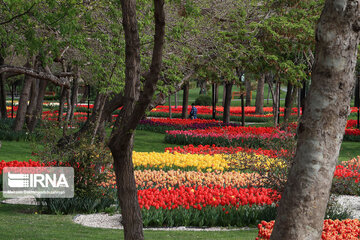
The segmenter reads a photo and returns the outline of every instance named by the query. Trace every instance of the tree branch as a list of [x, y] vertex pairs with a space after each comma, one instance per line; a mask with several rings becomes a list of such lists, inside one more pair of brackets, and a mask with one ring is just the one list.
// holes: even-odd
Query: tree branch
[[1, 65], [0, 68], [0, 74], [4, 72], [8, 72], [20, 74], [25, 74], [32, 77], [45, 80], [50, 81], [59, 86], [63, 86], [66, 88], [70, 88], [70, 84], [68, 80], [67, 79], [62, 77], [58, 77], [50, 73], [41, 72], [30, 68], [13, 66], [5, 65]]
[[14, 16], [8, 20], [0, 23], [0, 25], [3, 25], [11, 22], [15, 19], [27, 14], [31, 11], [31, 10], [36, 4], [35, 2], [29, 9], [22, 13]]

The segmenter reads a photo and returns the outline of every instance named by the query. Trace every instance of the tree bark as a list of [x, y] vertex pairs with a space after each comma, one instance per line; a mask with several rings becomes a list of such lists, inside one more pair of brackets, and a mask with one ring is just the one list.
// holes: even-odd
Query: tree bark
[[187, 83], [184, 83], [183, 88], [183, 94], [182, 111], [182, 119], [186, 119], [188, 116], [188, 106], [189, 90], [189, 82], [185, 82]]
[[31, 120], [27, 126], [28, 130], [31, 132], [33, 132], [39, 119], [41, 119], [42, 114], [43, 104], [45, 94], [47, 83], [47, 81], [45, 80], [40, 80], [40, 82], [37, 100], [36, 101], [36, 107], [32, 114], [32, 116]]
[[255, 107], [255, 114], [261, 114], [261, 116], [264, 112], [263, 113], [264, 101], [264, 92], [265, 78], [265, 74], [262, 74], [259, 80], [258, 80], [256, 96]]
[[28, 125], [30, 122], [33, 116], [32, 115], [35, 110], [37, 104], [37, 100], [39, 91], [39, 84], [40, 80], [36, 79], [35, 78], [32, 82], [31, 89], [30, 101], [28, 107], [27, 106], [26, 119], [26, 124]]
[[230, 110], [232, 95], [232, 89], [233, 83], [228, 83], [228, 81], [225, 85], [225, 100], [223, 114], [223, 123], [227, 124], [230, 123]]
[[109, 143], [109, 147], [112, 153], [114, 161], [114, 166], [118, 191], [118, 196], [122, 215], [124, 230], [124, 235], [126, 240], [135, 239], [144, 239], [142, 219], [137, 195], [132, 158], [133, 142], [134, 132], [140, 120], [144, 115], [151, 101], [156, 89], [156, 85], [159, 78], [162, 62], [162, 54], [164, 42], [165, 28], [164, 0], [154, 0], [154, 8], [155, 30], [152, 58], [149, 71], [144, 77], [143, 91], [140, 93], [140, 42], [138, 30], [138, 23], [136, 17], [136, 0], [120, 0], [121, 4], [123, 19], [123, 25], [125, 36], [125, 80], [124, 103], [123, 107], [115, 123]]
[[282, 196], [271, 239], [276, 240], [288, 239], [299, 240], [307, 239], [311, 240], [320, 239], [323, 228], [323, 222], [330, 191], [333, 175], [335, 169], [344, 132], [350, 110], [350, 101], [355, 82], [354, 71], [357, 60], [357, 49], [359, 42], [359, 1], [343, 1], [327, 0], [316, 29], [316, 47], [315, 62], [312, 72], [312, 83], [306, 101], [306, 107], [298, 128], [298, 141], [294, 163], [289, 173], [288, 181]]
[[31, 89], [31, 87], [33, 80], [30, 76], [26, 75], [25, 75], [24, 79], [24, 83], [21, 95], [19, 101], [18, 108], [15, 120], [13, 127], [14, 131], [21, 131], [23, 128], [25, 121], [26, 114], [27, 110], [27, 106]]

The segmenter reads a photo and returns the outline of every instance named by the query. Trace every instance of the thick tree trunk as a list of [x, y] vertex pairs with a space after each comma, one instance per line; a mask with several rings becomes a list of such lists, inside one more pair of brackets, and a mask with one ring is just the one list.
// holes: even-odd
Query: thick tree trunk
[[255, 107], [255, 114], [263, 114], [264, 100], [264, 92], [265, 78], [265, 74], [262, 74], [259, 80], [258, 80], [256, 96]]
[[138, 199], [136, 187], [132, 160], [133, 140], [134, 132], [140, 120], [144, 115], [154, 95], [162, 64], [162, 54], [164, 42], [165, 28], [164, 0], [154, 0], [154, 8], [155, 30], [152, 58], [149, 71], [144, 77], [143, 91], [140, 93], [140, 42], [138, 30], [138, 23], [136, 17], [136, 0], [120, 0], [121, 4], [123, 19], [122, 23], [125, 35], [125, 78], [124, 105], [115, 123], [109, 143], [109, 147], [112, 153], [114, 160], [114, 166], [118, 191], [118, 195], [124, 227], [124, 234], [125, 240], [139, 240], [144, 239], [142, 219]]
[[24, 83], [21, 95], [19, 101], [18, 108], [15, 121], [13, 127], [14, 131], [21, 131], [23, 128], [25, 121], [26, 114], [27, 110], [27, 106], [31, 89], [31, 84], [32, 86], [33, 79], [27, 75], [25, 75], [24, 79]]
[[47, 83], [47, 81], [45, 80], [40, 80], [40, 82], [37, 100], [36, 101], [36, 107], [32, 114], [32, 117], [27, 127], [30, 132], [33, 132], [39, 119], [41, 119], [42, 114], [43, 104], [45, 94]]
[[187, 83], [184, 83], [183, 88], [183, 94], [182, 111], [182, 118], [185, 119], [187, 118], [188, 114], [188, 106], [189, 90], [189, 82], [185, 82]]
[[223, 114], [223, 123], [227, 124], [230, 123], [230, 110], [232, 95], [232, 89], [233, 83], [226, 83], [225, 86], [225, 100]]
[[246, 106], [250, 106], [251, 104], [251, 82], [249, 78], [247, 77], [246, 76], [245, 83], [246, 96], [246, 100], [245, 104]]
[[[6, 96], [5, 85], [6, 78], [5, 73], [1, 73], [0, 76], [0, 118], [7, 118], [6, 100]], [[1, 55], [0, 57], [0, 65], [3, 65], [4, 63], [4, 59]]]
[[315, 62], [312, 73], [312, 83], [306, 101], [305, 111], [299, 123], [297, 148], [293, 166], [288, 177], [288, 181], [282, 196], [271, 240], [301, 240], [306, 239], [311, 240], [320, 239], [323, 228], [323, 222], [330, 191], [333, 176], [348, 116], [350, 112], [350, 100], [355, 82], [354, 71], [357, 60], [357, 49], [359, 42], [359, 1], [343, 1], [327, 0], [319, 21], [317, 25], [316, 36], [316, 47]]

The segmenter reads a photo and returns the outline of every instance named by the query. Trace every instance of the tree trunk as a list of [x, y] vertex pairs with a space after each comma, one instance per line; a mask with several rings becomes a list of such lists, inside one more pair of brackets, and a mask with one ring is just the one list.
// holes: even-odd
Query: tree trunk
[[124, 105], [115, 123], [109, 143], [109, 147], [112, 153], [114, 161], [114, 168], [116, 175], [116, 180], [118, 191], [118, 195], [124, 227], [124, 234], [125, 240], [139, 240], [144, 239], [143, 232], [143, 226], [136, 188], [132, 158], [133, 142], [134, 132], [140, 120], [144, 115], [154, 95], [162, 64], [162, 53], [164, 44], [165, 28], [165, 23], [164, 0], [154, 0], [154, 8], [155, 30], [154, 41], [150, 69], [144, 77], [143, 89], [140, 93], [140, 42], [138, 28], [138, 23], [136, 17], [136, 0], [121, 0], [122, 15], [123, 17], [122, 21], [125, 37], [125, 78]]
[[63, 118], [64, 111], [64, 107], [66, 98], [66, 90], [63, 86], [61, 89], [61, 92], [59, 102], [58, 118], [58, 122], [62, 122]]
[[178, 105], [177, 90], [174, 95], [175, 108], [177, 109]]
[[305, 107], [306, 91], [306, 87], [307, 83], [305, 79], [303, 82], [303, 87], [301, 88], [300, 97], [300, 103], [302, 111], [303, 112], [305, 111]]
[[293, 85], [289, 82], [288, 81], [287, 87], [287, 91], [285, 99], [284, 116], [284, 122], [288, 122], [289, 117], [290, 117], [292, 105], [293, 98], [294, 92], [293, 94], [294, 90]]
[[360, 93], [359, 88], [360, 90], [359, 78], [360, 78], [358, 75], [357, 77], [354, 91], [354, 107], [360, 106], [359, 105]]
[[232, 89], [233, 83], [226, 83], [225, 86], [225, 100], [223, 114], [223, 123], [227, 124], [230, 123], [230, 110], [232, 95]]
[[225, 107], [225, 103], [226, 93], [226, 84], [224, 81], [223, 88], [223, 93], [222, 102], [222, 106]]
[[39, 81], [41, 80], [35, 79], [32, 81], [31, 90], [30, 101], [28, 107], [27, 106], [26, 119], [26, 124], [28, 125], [30, 123], [33, 116], [32, 115], [36, 107], [39, 90]]
[[215, 121], [216, 117], [216, 93], [217, 85], [218, 84], [214, 83], [212, 85], [212, 119], [214, 119]]
[[200, 84], [200, 90], [199, 94], [202, 95], [206, 95], [207, 93], [207, 82], [205, 81], [201, 81]]
[[261, 116], [264, 112], [263, 113], [264, 101], [264, 92], [265, 74], [262, 74], [259, 80], [258, 81], [257, 88], [255, 105], [256, 109], [255, 110], [255, 114], [261, 114]]
[[68, 121], [70, 125], [72, 125], [74, 117], [75, 107], [77, 103], [78, 90], [79, 86], [78, 81], [79, 83], [79, 77], [76, 77], [73, 82], [73, 86], [71, 92], [71, 102], [70, 113]]
[[[6, 78], [5, 73], [1, 73], [0, 76], [0, 118], [4, 118], [3, 119], [7, 118], [6, 100], [6, 96], [5, 85]], [[0, 57], [0, 65], [3, 65], [4, 63], [4, 59], [1, 55]]]
[[245, 125], [245, 109], [244, 98], [244, 94], [241, 94], [241, 102], [242, 116], [241, 121], [243, 128]]
[[189, 82], [185, 82], [187, 83], [184, 83], [183, 90], [183, 94], [182, 111], [182, 119], [186, 119], [188, 116], [188, 106], [189, 90]]
[[171, 96], [169, 93], [168, 97], [169, 111], [169, 117], [171, 120], [172, 116], [172, 111], [171, 100]]
[[317, 26], [316, 35], [316, 47], [315, 62], [312, 73], [312, 83], [306, 101], [306, 107], [298, 128], [298, 141], [294, 163], [289, 173], [288, 181], [282, 196], [271, 239], [276, 240], [288, 239], [297, 240], [307, 239], [311, 240], [320, 239], [323, 228], [323, 222], [330, 191], [333, 176], [350, 109], [350, 102], [355, 80], [354, 71], [357, 60], [357, 49], [359, 42], [359, 33], [360, 27], [358, 21], [360, 1], [341, 1], [327, 0]]
[[245, 104], [246, 106], [250, 106], [251, 104], [251, 82], [249, 78], [247, 77], [246, 76], [245, 83], [246, 96], [246, 100]]
[[15, 121], [13, 127], [14, 131], [21, 131], [23, 128], [25, 121], [26, 114], [27, 110], [27, 106], [31, 89], [31, 84], [32, 86], [33, 79], [27, 75], [25, 75], [24, 79], [24, 83], [21, 95], [19, 101], [18, 108]]
[[32, 114], [32, 117], [30, 122], [27, 126], [28, 130], [31, 132], [33, 132], [39, 119], [41, 119], [42, 114], [43, 104], [45, 94], [47, 83], [47, 81], [45, 80], [40, 80], [40, 82], [37, 100], [36, 101], [36, 107]]

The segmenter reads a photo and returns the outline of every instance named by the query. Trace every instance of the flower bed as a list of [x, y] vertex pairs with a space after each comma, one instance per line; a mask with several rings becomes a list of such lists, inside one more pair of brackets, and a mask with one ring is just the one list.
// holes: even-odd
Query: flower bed
[[358, 157], [351, 160], [342, 162], [341, 164], [337, 165], [334, 173], [334, 177], [332, 185], [332, 192], [339, 193], [337, 194], [354, 195], [360, 195], [360, 156], [358, 156]]
[[[352, 220], [348, 219], [342, 221], [338, 220], [332, 220], [328, 219], [324, 220], [324, 224], [323, 231], [321, 237], [322, 240], [356, 240], [360, 239], [360, 222], [357, 218]], [[269, 240], [272, 232], [275, 221], [269, 221], [271, 222], [262, 221], [258, 226], [259, 231], [256, 240]]]
[[251, 148], [266, 148], [271, 149], [272, 143], [277, 142], [286, 141], [287, 138], [291, 138], [295, 135], [272, 127], [230, 127], [214, 127], [205, 129], [189, 130], [184, 131], [180, 130], [167, 131], [165, 137], [165, 142], [174, 144], [185, 145], [193, 144], [194, 145], [205, 145], [228, 146], [237, 146]]

